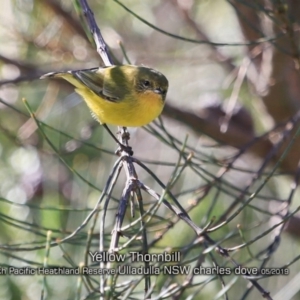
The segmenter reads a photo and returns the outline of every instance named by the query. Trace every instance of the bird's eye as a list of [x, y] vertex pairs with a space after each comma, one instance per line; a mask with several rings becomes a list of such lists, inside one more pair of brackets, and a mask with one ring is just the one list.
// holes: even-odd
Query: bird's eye
[[150, 85], [150, 81], [146, 80], [145, 81], [144, 79], [143, 84], [145, 87], [149, 87]]

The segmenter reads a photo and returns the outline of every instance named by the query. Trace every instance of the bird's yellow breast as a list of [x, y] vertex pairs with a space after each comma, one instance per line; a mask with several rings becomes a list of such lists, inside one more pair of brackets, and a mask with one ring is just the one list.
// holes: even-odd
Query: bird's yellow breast
[[126, 98], [118, 100], [114, 102], [106, 100], [97, 95], [89, 89], [81, 87], [76, 89], [76, 92], [81, 95], [91, 110], [96, 116], [100, 122], [113, 125], [129, 127], [137, 127], [145, 125], [154, 120], [162, 111], [164, 104], [164, 102], [160, 94], [155, 93], [152, 91], [146, 91], [142, 93], [136, 93], [133, 95], [127, 95]]

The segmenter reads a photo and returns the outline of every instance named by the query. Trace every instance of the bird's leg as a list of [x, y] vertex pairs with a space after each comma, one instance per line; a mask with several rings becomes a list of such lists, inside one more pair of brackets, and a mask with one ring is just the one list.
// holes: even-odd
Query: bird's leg
[[119, 146], [119, 149], [115, 152], [118, 153], [121, 149], [121, 151], [125, 151], [126, 152], [131, 156], [133, 155], [133, 152], [131, 147], [129, 146], [127, 146], [121, 143], [115, 136], [111, 131], [107, 125], [106, 124], [102, 124], [107, 131], [116, 142]]

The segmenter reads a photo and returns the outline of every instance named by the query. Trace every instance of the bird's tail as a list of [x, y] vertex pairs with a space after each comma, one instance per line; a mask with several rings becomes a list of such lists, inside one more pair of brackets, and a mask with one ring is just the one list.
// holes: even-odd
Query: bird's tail
[[98, 68], [93, 68], [89, 69], [77, 70], [73, 70], [62, 72], [50, 72], [40, 77], [40, 79], [51, 78], [62, 78], [66, 80], [72, 84], [74, 86], [79, 89], [82, 88], [87, 88], [91, 89], [97, 93], [98, 91], [99, 93], [99, 86], [102, 87], [103, 85], [103, 76], [101, 73], [97, 75], [97, 71], [100, 69]]
[[45, 74], [40, 77], [40, 79], [53, 78], [62, 78], [69, 82], [74, 86], [77, 88], [81, 88], [85, 85], [82, 82], [77, 79], [76, 72], [79, 72], [77, 71], [67, 71], [65, 72], [50, 72]]

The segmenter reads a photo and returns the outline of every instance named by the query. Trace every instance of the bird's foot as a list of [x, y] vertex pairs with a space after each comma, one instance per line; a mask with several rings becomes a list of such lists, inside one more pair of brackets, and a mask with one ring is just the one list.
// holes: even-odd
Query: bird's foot
[[129, 156], [133, 156], [133, 152], [134, 153], [132, 149], [132, 147], [124, 145], [120, 143], [118, 143], [119, 147], [118, 148], [115, 152], [117, 155], [121, 155], [121, 151], [122, 153], [123, 151], [127, 153]]

